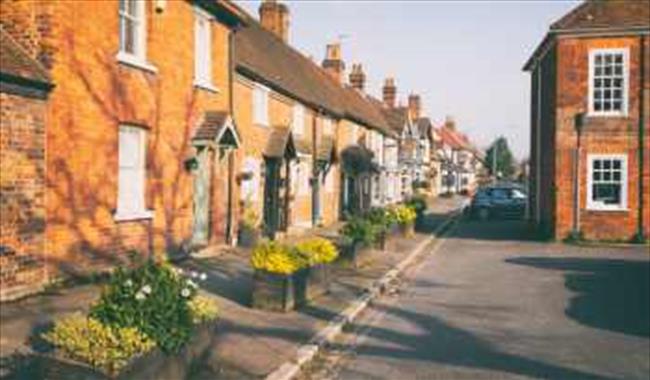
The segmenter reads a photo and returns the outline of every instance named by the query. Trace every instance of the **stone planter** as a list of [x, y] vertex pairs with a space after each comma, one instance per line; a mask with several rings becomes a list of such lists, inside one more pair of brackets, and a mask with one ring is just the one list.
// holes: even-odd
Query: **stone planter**
[[140, 380], [169, 379], [183, 379], [189, 376], [194, 362], [202, 357], [209, 351], [216, 332], [216, 322], [196, 325], [194, 334], [190, 340], [178, 354], [166, 355], [157, 348], [146, 354], [135, 359], [117, 374], [108, 374], [85, 363], [80, 362], [50, 354], [39, 355], [30, 365], [29, 372], [31, 377], [36, 378], [66, 380], [79, 380], [136, 379]]
[[414, 225], [413, 223], [409, 223], [407, 224], [400, 224], [399, 227], [400, 232], [403, 237], [412, 237], [414, 234]]
[[241, 226], [238, 232], [238, 239], [237, 244], [242, 247], [248, 248], [252, 248], [257, 244], [260, 239], [261, 235], [259, 229]]
[[296, 286], [303, 287], [304, 280], [299, 280], [304, 276], [303, 270], [291, 275], [278, 274], [259, 270], [255, 270], [253, 277], [253, 285], [252, 304], [253, 308], [275, 311], [285, 312], [291, 310], [295, 307], [295, 293], [303, 290], [295, 290]]

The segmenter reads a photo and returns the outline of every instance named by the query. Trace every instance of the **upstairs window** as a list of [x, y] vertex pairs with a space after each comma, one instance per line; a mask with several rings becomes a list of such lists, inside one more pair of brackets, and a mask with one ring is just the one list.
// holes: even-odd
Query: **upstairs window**
[[589, 62], [589, 73], [590, 77], [589, 82], [589, 113], [598, 116], [617, 116], [626, 115], [627, 111], [628, 93], [628, 49], [598, 49], [590, 51]]
[[206, 12], [200, 9], [195, 9], [195, 47], [194, 80], [195, 84], [202, 87], [212, 88], [212, 80], [211, 69], [212, 65], [211, 32], [211, 18]]
[[623, 210], [627, 208], [627, 159], [625, 155], [588, 155], [588, 178], [587, 201], [587, 208], [593, 210]]
[[293, 113], [292, 130], [294, 134], [300, 135], [304, 134], [305, 124], [305, 116], [304, 107], [300, 104], [296, 103], [293, 107]]
[[323, 120], [323, 132], [324, 134], [329, 136], [333, 135], [333, 123], [331, 118], [325, 117]]
[[146, 153], [146, 131], [141, 128], [125, 125], [119, 127], [119, 140], [118, 159], [119, 163], [118, 176], [118, 193], [116, 218], [124, 220], [127, 219], [136, 219], [150, 216], [145, 206]]
[[119, 0], [119, 7], [120, 35], [120, 52], [124, 55], [130, 56], [134, 59], [145, 62], [146, 52], [146, 34], [145, 1], [139, 0]]
[[269, 90], [261, 85], [256, 85], [253, 91], [253, 120], [255, 124], [264, 126], [268, 126], [268, 94]]

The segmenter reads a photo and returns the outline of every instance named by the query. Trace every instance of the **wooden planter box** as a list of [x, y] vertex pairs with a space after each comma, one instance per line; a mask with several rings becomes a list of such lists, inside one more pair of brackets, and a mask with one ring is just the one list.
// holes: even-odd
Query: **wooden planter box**
[[400, 232], [403, 237], [411, 237], [413, 236], [415, 231], [413, 222], [408, 224], [400, 224], [399, 226]]
[[300, 276], [296, 274], [287, 275], [268, 272], [259, 270], [255, 270], [253, 277], [253, 284], [252, 305], [254, 308], [274, 311], [280, 311], [285, 312], [294, 309], [295, 305], [296, 282], [295, 280]]
[[166, 379], [183, 379], [188, 377], [196, 360], [198, 360], [210, 350], [216, 331], [216, 322], [197, 325], [193, 336], [178, 354], [166, 355], [157, 348], [146, 354], [135, 359], [117, 374], [110, 375], [85, 363], [80, 362], [50, 354], [39, 355], [30, 365], [29, 374], [34, 378], [65, 380], [99, 380], [118, 379], [122, 380], [131, 379], [145, 380]]
[[306, 296], [304, 300], [297, 299], [303, 302], [307, 302], [317, 297], [329, 292], [330, 274], [330, 266], [327, 264], [318, 264], [307, 269], [308, 273], [306, 280], [306, 290], [305, 294]]
[[386, 250], [387, 240], [387, 231], [383, 231], [377, 236], [377, 240], [374, 242], [373, 246], [375, 249], [383, 251]]

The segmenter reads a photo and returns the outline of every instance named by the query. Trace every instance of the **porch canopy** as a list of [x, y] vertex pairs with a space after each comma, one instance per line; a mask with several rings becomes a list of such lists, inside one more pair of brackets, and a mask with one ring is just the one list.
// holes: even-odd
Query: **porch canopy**
[[239, 134], [231, 116], [226, 111], [207, 111], [204, 116], [202, 121], [197, 130], [193, 139], [194, 145], [212, 144], [216, 144], [220, 147], [225, 147], [238, 148], [240, 145], [240, 139]]
[[289, 159], [293, 159], [297, 157], [297, 152], [296, 147], [291, 129], [287, 126], [274, 126], [272, 128], [263, 153], [264, 157], [271, 159], [280, 159], [284, 158]]

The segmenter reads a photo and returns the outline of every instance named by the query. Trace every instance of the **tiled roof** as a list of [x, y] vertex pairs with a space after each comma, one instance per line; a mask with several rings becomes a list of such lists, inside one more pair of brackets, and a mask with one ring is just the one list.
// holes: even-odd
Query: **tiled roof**
[[228, 113], [221, 111], [208, 111], [205, 115], [203, 123], [199, 127], [196, 132], [194, 138], [196, 140], [212, 140], [219, 136], [228, 118]]
[[416, 123], [420, 137], [427, 136], [425, 137], [430, 137], [429, 133], [433, 127], [431, 121], [428, 117], [419, 117], [421, 118], [417, 119]]
[[373, 128], [386, 135], [393, 137], [396, 135], [385, 118], [382, 112], [382, 103], [378, 100], [362, 93], [351, 87], [346, 86], [344, 89], [345, 93], [345, 116], [369, 127]]
[[388, 124], [393, 131], [399, 135], [401, 135], [404, 129], [408, 122], [408, 107], [395, 107], [393, 108], [382, 108], [382, 112]]
[[234, 39], [234, 54], [237, 70], [244, 75], [271, 87], [276, 91], [316, 109], [323, 109], [331, 114], [339, 116], [343, 115], [343, 106], [341, 102], [343, 96], [341, 87], [327, 77], [327, 74], [309, 59], [288, 45], [272, 33], [267, 31], [255, 20], [250, 16], [246, 21], [247, 25], [236, 32]]
[[38, 62], [34, 59], [30, 57], [24, 49], [5, 31], [0, 26], [0, 72], [4, 77], [9, 76], [15, 78], [20, 78], [32, 82], [44, 84], [50, 83], [50, 78], [45, 68]]
[[617, 28], [650, 28], [650, 2], [646, 0], [589, 0], [580, 5], [551, 25], [550, 30], [602, 29]]
[[276, 126], [272, 128], [263, 153], [268, 158], [282, 158], [287, 155], [294, 157], [296, 151], [291, 131], [288, 126]]

